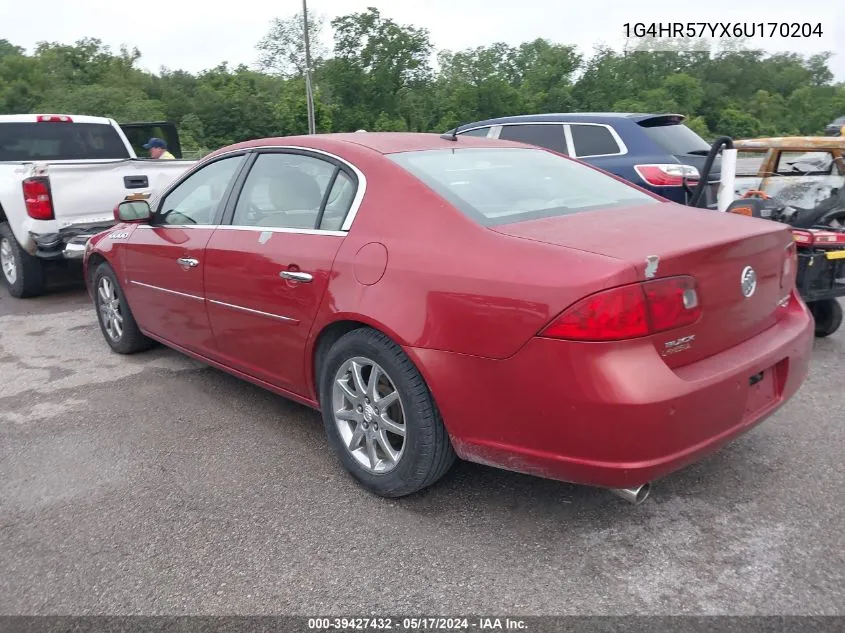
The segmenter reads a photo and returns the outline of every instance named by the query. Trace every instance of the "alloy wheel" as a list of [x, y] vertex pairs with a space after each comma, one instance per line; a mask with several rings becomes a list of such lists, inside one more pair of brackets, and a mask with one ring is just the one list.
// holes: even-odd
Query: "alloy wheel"
[[17, 267], [11, 244], [7, 238], [3, 238], [0, 242], [0, 266], [7, 281], [10, 285], [15, 283], [17, 279]]
[[380, 474], [389, 472], [397, 466], [404, 452], [406, 441], [405, 413], [401, 397], [392, 380], [384, 369], [372, 360], [364, 357], [354, 357], [343, 363], [336, 373], [333, 383], [332, 399], [334, 420], [344, 446], [360, 466], [371, 473]]
[[123, 334], [123, 316], [121, 313], [120, 302], [116, 288], [112, 280], [105, 276], [102, 276], [98, 284], [98, 289], [97, 293], [98, 303], [103, 325], [109, 337], [115, 342], [119, 341]]

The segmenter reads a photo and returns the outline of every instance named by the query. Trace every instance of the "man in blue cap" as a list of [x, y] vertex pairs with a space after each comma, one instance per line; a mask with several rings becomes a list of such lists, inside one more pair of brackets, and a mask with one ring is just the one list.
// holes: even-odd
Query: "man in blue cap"
[[149, 150], [151, 158], [156, 159], [176, 159], [167, 149], [166, 143], [162, 138], [152, 137], [147, 143], [143, 145], [143, 148]]

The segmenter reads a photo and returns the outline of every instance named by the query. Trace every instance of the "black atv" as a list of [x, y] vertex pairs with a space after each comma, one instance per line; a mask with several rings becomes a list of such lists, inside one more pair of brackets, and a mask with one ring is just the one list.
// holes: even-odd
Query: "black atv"
[[845, 295], [845, 228], [835, 226], [828, 218], [845, 216], [845, 187], [833, 191], [831, 196], [812, 209], [797, 208], [782, 203], [759, 192], [748, 192], [747, 197], [733, 201], [726, 211], [785, 223], [792, 227], [797, 250], [797, 267], [796, 288], [815, 318], [815, 336], [826, 337], [837, 331], [843, 321], [843, 310], [838, 298]]

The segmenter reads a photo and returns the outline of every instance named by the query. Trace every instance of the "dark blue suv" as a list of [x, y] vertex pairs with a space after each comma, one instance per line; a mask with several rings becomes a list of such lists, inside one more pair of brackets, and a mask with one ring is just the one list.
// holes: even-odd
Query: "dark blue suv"
[[[682, 184], [684, 175], [691, 190], [696, 185], [710, 148], [709, 144], [683, 123], [685, 116], [676, 114], [587, 113], [555, 113], [502, 117], [460, 125], [458, 135], [482, 136], [517, 141], [547, 148], [576, 158], [627, 180], [670, 200], [685, 204], [690, 196]], [[718, 157], [712, 167], [705, 192], [707, 207], [715, 207], [720, 175], [720, 162]]]

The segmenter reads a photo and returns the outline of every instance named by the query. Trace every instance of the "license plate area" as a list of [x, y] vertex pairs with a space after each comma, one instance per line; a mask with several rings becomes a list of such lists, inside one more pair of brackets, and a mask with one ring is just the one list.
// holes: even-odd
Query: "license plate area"
[[749, 386], [745, 412], [746, 417], [751, 416], [757, 412], [770, 406], [775, 402], [776, 398], [775, 380], [774, 379], [773, 370], [770, 368], [749, 377]]

